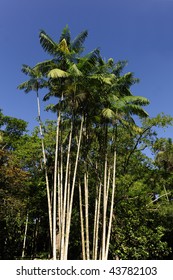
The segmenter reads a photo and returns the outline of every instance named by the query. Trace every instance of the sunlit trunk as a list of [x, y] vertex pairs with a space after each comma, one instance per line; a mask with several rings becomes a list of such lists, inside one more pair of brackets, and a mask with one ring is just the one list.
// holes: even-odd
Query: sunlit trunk
[[38, 115], [39, 128], [40, 132], [42, 146], [42, 150], [44, 166], [45, 176], [46, 184], [47, 198], [48, 208], [49, 226], [49, 230], [50, 238], [51, 248], [52, 246], [52, 211], [50, 195], [49, 179], [48, 178], [47, 163], [46, 156], [44, 142], [44, 138], [42, 128], [41, 116], [40, 107], [40, 103], [39, 99], [38, 88], [36, 92], [37, 96], [37, 99]]
[[88, 188], [88, 172], [86, 171], [84, 175], [84, 189], [85, 205], [85, 223], [86, 239], [86, 259], [88, 260], [90, 259], [90, 255], [89, 240], [89, 227], [88, 210], [88, 195], [89, 197]]
[[[57, 188], [58, 170], [58, 159], [59, 141], [59, 135], [60, 121], [61, 115], [60, 111], [59, 111], [57, 119], [56, 140], [55, 159], [54, 174], [54, 182], [53, 199], [53, 259], [56, 260], [57, 238], [57, 232], [56, 227], [57, 219]], [[60, 185], [58, 181], [58, 189]], [[58, 218], [61, 219], [59, 216]]]
[[96, 260], [97, 260], [98, 254], [98, 249], [99, 233], [99, 227], [100, 213], [101, 197], [102, 185], [100, 181], [99, 187], [97, 191], [95, 203], [95, 213], [94, 224], [94, 228], [93, 245], [93, 259]]
[[27, 235], [28, 223], [29, 215], [27, 211], [27, 214], [25, 224], [25, 229], [23, 242], [22, 257], [23, 259], [25, 256], [26, 242]]
[[104, 172], [104, 177], [103, 194], [103, 216], [102, 233], [102, 258], [104, 261], [105, 257], [106, 237], [106, 222], [107, 206], [107, 152], [105, 155]]
[[82, 202], [82, 194], [81, 187], [81, 183], [79, 183], [79, 204], [80, 214], [81, 230], [81, 234], [82, 250], [82, 259], [85, 260], [86, 260], [85, 242], [85, 238], [84, 225], [83, 211]]
[[62, 211], [62, 224], [61, 241], [61, 255], [60, 259], [62, 260], [64, 259], [65, 249], [64, 245], [65, 243], [65, 234], [66, 228], [67, 210], [67, 202], [69, 191], [70, 185], [68, 180], [69, 178], [69, 173], [70, 155], [72, 139], [73, 125], [73, 121], [71, 121], [71, 125], [69, 137], [69, 141], [67, 154], [66, 171], [65, 180], [63, 196]]
[[71, 222], [72, 208], [73, 204], [74, 190], [76, 181], [76, 177], [78, 164], [80, 149], [81, 145], [82, 133], [83, 129], [83, 125], [84, 119], [82, 115], [80, 130], [79, 135], [79, 141], [78, 141], [76, 157], [74, 169], [73, 174], [72, 186], [71, 188], [70, 201], [69, 210], [67, 214], [67, 225], [66, 229], [65, 246], [65, 250], [64, 259], [67, 259], [68, 251], [69, 240], [70, 228]]
[[106, 245], [105, 257], [106, 261], [108, 259], [108, 255], [109, 249], [110, 239], [112, 224], [113, 215], [114, 205], [115, 190], [116, 184], [115, 186], [116, 170], [116, 148], [114, 151], [113, 171], [113, 176], [112, 189], [111, 204], [110, 209], [110, 213], [108, 229]]

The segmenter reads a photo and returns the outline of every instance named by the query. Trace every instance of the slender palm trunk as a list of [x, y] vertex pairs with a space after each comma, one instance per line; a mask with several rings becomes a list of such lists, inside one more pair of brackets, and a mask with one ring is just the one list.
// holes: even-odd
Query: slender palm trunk
[[45, 176], [46, 184], [47, 198], [48, 208], [49, 226], [50, 240], [51, 246], [52, 248], [52, 210], [51, 206], [50, 191], [48, 175], [47, 167], [47, 163], [45, 150], [44, 139], [42, 127], [40, 107], [40, 103], [39, 99], [38, 88], [36, 92], [37, 98], [38, 115], [38, 119], [40, 132], [42, 146], [42, 150], [44, 166]]
[[69, 210], [67, 214], [67, 224], [66, 231], [65, 246], [65, 250], [64, 259], [67, 259], [68, 249], [69, 241], [70, 227], [71, 223], [72, 207], [73, 203], [74, 191], [76, 180], [76, 176], [78, 164], [78, 162], [80, 150], [82, 136], [83, 126], [84, 121], [84, 117], [82, 115], [80, 131], [79, 136], [79, 140], [77, 150], [75, 164], [73, 175], [73, 178], [71, 190], [70, 201]]
[[68, 192], [69, 193], [68, 187], [70, 187], [68, 180], [69, 175], [69, 171], [70, 155], [72, 139], [73, 125], [73, 119], [71, 122], [71, 125], [69, 137], [69, 141], [67, 154], [66, 171], [65, 181], [63, 197], [62, 214], [62, 225], [61, 242], [61, 255], [60, 259], [63, 260], [64, 258], [65, 250], [64, 245], [65, 239], [66, 223], [67, 205]]
[[98, 254], [98, 249], [99, 233], [99, 228], [100, 212], [101, 198], [102, 184], [100, 181], [99, 187], [97, 191], [97, 193], [95, 203], [95, 213], [94, 224], [94, 228], [93, 245], [93, 259], [96, 260], [97, 260]]
[[[56, 232], [57, 214], [57, 187], [58, 169], [58, 159], [59, 141], [59, 134], [60, 122], [61, 114], [59, 110], [57, 121], [56, 137], [56, 141], [55, 158], [54, 175], [54, 182], [53, 199], [53, 259], [56, 260], [56, 255], [57, 244]], [[58, 188], [59, 186], [59, 181], [58, 183]], [[60, 220], [60, 217], [59, 218]]]
[[88, 194], [89, 196], [88, 189], [88, 171], [86, 171], [84, 175], [84, 191], [85, 197], [84, 195], [85, 199], [85, 222], [86, 238], [86, 259], [88, 260], [90, 259], [90, 255], [89, 240], [89, 225], [88, 208]]
[[23, 243], [22, 254], [22, 258], [26, 257], [25, 256], [26, 243], [27, 233], [28, 225], [29, 215], [27, 210], [27, 212], [25, 224], [25, 229]]
[[107, 261], [108, 257], [108, 253], [109, 249], [110, 239], [112, 224], [113, 215], [114, 205], [115, 190], [116, 184], [115, 186], [116, 170], [116, 149], [114, 150], [114, 154], [113, 171], [113, 175], [112, 192], [111, 202], [110, 211], [110, 215], [108, 229], [107, 238], [106, 247], [105, 258]]
[[102, 234], [102, 258], [104, 261], [105, 257], [105, 251], [106, 247], [105, 249], [106, 243], [106, 222], [107, 206], [107, 152], [105, 155], [104, 173], [104, 178], [103, 195], [103, 217]]
[[79, 181], [79, 201], [80, 213], [81, 229], [81, 233], [82, 249], [82, 259], [85, 260], [86, 260], [86, 256], [85, 245], [85, 240], [84, 225], [83, 211], [82, 207], [83, 209], [82, 204], [82, 193], [81, 188], [81, 184]]

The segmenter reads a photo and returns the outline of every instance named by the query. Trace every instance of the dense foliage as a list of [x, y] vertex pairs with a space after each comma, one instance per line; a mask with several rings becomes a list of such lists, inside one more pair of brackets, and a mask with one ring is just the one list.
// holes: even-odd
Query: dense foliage
[[[55, 42], [44, 31], [40, 31], [40, 41], [41, 45], [51, 58], [45, 61], [38, 63], [33, 68], [23, 64], [22, 71], [30, 78], [18, 87], [28, 93], [34, 89], [38, 106], [38, 125], [31, 134], [27, 132], [27, 124], [22, 120], [0, 114], [0, 259], [41, 258], [70, 259], [173, 259], [172, 251], [173, 247], [172, 239], [173, 227], [172, 219], [173, 207], [172, 199], [173, 159], [173, 144], [171, 139], [159, 139], [155, 131], [155, 127], [165, 127], [172, 124], [172, 118], [164, 115], [159, 115], [155, 118], [150, 118], [143, 107], [150, 103], [146, 98], [139, 96], [134, 96], [131, 91], [131, 86], [138, 82], [131, 72], [124, 73], [125, 61], [114, 62], [112, 58], [107, 61], [103, 60], [100, 51], [96, 49], [87, 54], [83, 55], [84, 48], [83, 44], [88, 34], [85, 30], [72, 41], [69, 29], [65, 27], [62, 32], [59, 42]], [[43, 96], [44, 101], [53, 100], [56, 104], [51, 104], [46, 108], [53, 111], [57, 119], [42, 123], [41, 118], [39, 92], [42, 88], [48, 92]], [[140, 126], [135, 123], [133, 116], [137, 116]], [[146, 148], [151, 151], [146, 154]]]

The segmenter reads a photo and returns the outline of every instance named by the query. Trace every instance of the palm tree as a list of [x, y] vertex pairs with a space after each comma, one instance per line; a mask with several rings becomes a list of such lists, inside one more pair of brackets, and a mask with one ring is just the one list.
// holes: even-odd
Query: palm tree
[[[87, 153], [85, 149], [85, 166], [84, 170], [88, 169], [88, 159], [92, 166], [96, 171], [98, 184], [96, 187], [96, 192], [94, 217], [93, 238], [93, 248], [92, 257], [96, 260], [100, 249], [100, 259], [107, 259], [108, 254], [114, 206], [115, 187], [116, 167], [116, 162], [117, 158], [116, 151], [116, 135], [117, 127], [119, 123], [132, 129], [137, 129], [132, 117], [134, 114], [143, 117], [148, 116], [147, 112], [141, 106], [146, 105], [150, 102], [145, 98], [132, 95], [129, 89], [130, 85], [136, 81], [130, 72], [121, 77], [114, 74], [115, 70], [111, 71], [112, 65], [112, 58], [107, 63], [99, 60], [93, 76], [92, 77], [94, 83], [90, 85], [90, 91], [93, 91], [92, 99], [90, 99], [89, 106], [85, 105], [86, 109], [85, 124], [86, 138], [91, 140]], [[89, 257], [89, 246], [90, 242], [88, 236], [88, 198], [86, 199], [88, 195], [88, 180], [87, 178], [91, 176], [87, 171], [84, 174], [84, 187], [85, 209], [85, 219], [86, 241], [85, 239], [86, 249], [82, 243], [83, 251], [86, 255], [87, 260]], [[92, 144], [96, 146], [97, 144], [97, 159], [93, 158]], [[102, 225], [102, 241], [99, 241], [99, 233], [101, 233], [100, 225]], [[80, 206], [82, 203], [81, 184], [80, 186]], [[110, 148], [113, 152], [113, 162], [111, 158]], [[91, 136], [92, 131], [95, 133], [95, 137]], [[85, 225], [81, 224], [82, 232]], [[108, 205], [110, 199], [109, 212], [108, 211]], [[83, 212], [79, 216], [84, 217]], [[101, 217], [102, 221], [98, 222]], [[110, 187], [111, 181], [112, 183], [112, 187]], [[98, 244], [100, 244], [100, 248], [99, 250]], [[90, 158], [90, 152], [92, 156]], [[100, 212], [102, 208], [102, 213]]]
[[39, 93], [39, 89], [45, 88], [47, 84], [45, 80], [42, 77], [42, 76], [41, 72], [37, 70], [39, 69], [34, 69], [27, 65], [23, 65], [22, 70], [22, 72], [29, 76], [30, 78], [29, 80], [24, 82], [18, 86], [18, 89], [23, 90], [27, 93], [31, 91], [35, 91], [36, 93], [37, 102], [38, 114], [38, 119], [40, 132], [42, 147], [43, 160], [45, 173], [46, 187], [47, 193], [48, 209], [49, 223], [50, 239], [50, 243], [52, 247], [52, 212], [50, 196], [50, 190], [49, 183], [47, 166], [47, 162], [45, 148], [44, 138], [42, 124], [41, 117], [40, 104]]
[[[82, 72], [87, 65], [91, 67], [98, 55], [98, 50], [95, 50], [83, 59], [80, 59], [80, 55], [83, 50], [83, 43], [88, 34], [86, 30], [82, 32], [72, 41], [71, 40], [70, 32], [67, 25], [63, 30], [58, 43], [54, 42], [44, 31], [40, 31], [40, 42], [44, 50], [54, 57], [53, 59], [37, 64], [34, 69], [39, 69], [42, 73], [44, 75], [48, 76], [50, 92], [45, 97], [45, 99], [49, 99], [52, 95], [58, 97], [58, 102], [54, 109], [58, 109], [57, 128], [54, 177], [54, 183], [53, 228], [53, 247], [54, 249], [53, 258], [56, 259], [56, 200], [57, 185], [58, 187], [58, 215], [59, 231], [61, 243], [60, 254], [61, 259], [67, 258], [67, 252], [69, 240], [70, 223], [71, 219], [73, 198], [74, 189], [76, 181], [76, 176], [81, 142], [84, 119], [82, 115], [80, 121], [81, 122], [80, 129], [78, 136], [78, 142], [72, 182], [70, 203], [67, 203], [67, 196], [70, 192], [69, 187], [69, 176], [70, 156], [75, 118], [74, 114], [78, 115], [76, 109], [81, 100], [85, 98], [86, 92], [81, 90], [84, 77]], [[70, 120], [69, 141], [68, 146], [64, 187], [63, 190], [59, 179], [57, 180], [59, 172], [62, 174], [60, 176], [62, 179], [63, 175], [58, 168], [59, 164], [59, 149], [62, 145], [59, 143], [60, 131], [63, 136], [62, 127], [64, 116], [64, 110], [61, 109], [65, 105], [66, 114]]]
[[[105, 157], [104, 162], [104, 172], [103, 195], [103, 219], [102, 244], [102, 248], [101, 259], [108, 259], [108, 253], [110, 238], [111, 228], [113, 216], [114, 201], [115, 187], [116, 165], [116, 161], [117, 157], [116, 152], [116, 135], [112, 136], [111, 134], [112, 139], [108, 140], [108, 126], [115, 127], [115, 132], [117, 129], [118, 121], [127, 127], [131, 126], [131, 130], [136, 127], [135, 123], [132, 117], [134, 115], [136, 115], [144, 118], [148, 116], [147, 112], [141, 107], [149, 104], [148, 99], [140, 96], [133, 96], [129, 89], [130, 85], [134, 82], [134, 80], [131, 73], [128, 73], [123, 76], [117, 78], [116, 75], [114, 81], [112, 78], [112, 85], [107, 93], [107, 96], [103, 102], [105, 106], [102, 110], [101, 114], [104, 119], [104, 132], [106, 141], [104, 153]], [[107, 143], [112, 140], [113, 154], [113, 163], [112, 188], [112, 192], [110, 208], [110, 215], [109, 219], [108, 226], [106, 226], [106, 218], [108, 207], [109, 182], [108, 167], [108, 156]], [[114, 70], [113, 68], [112, 74], [114, 74]], [[107, 236], [106, 233], [106, 228], [107, 230]], [[108, 63], [111, 61], [109, 59]]]

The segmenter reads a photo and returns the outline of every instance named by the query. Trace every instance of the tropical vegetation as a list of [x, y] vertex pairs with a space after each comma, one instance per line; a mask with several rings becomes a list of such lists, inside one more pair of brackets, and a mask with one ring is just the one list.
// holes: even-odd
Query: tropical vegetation
[[[41, 46], [48, 56], [47, 60], [38, 63], [34, 66], [22, 65], [22, 72], [27, 75], [28, 79], [17, 87], [24, 93], [35, 92], [38, 111], [38, 126], [31, 132], [27, 132], [27, 122], [5, 115], [1, 109], [0, 116], [0, 224], [1, 229], [0, 240], [0, 259], [58, 259], [62, 260], [73, 259], [89, 260], [126, 259], [173, 259], [173, 244], [172, 240], [173, 226], [172, 220], [173, 206], [173, 191], [172, 187], [173, 173], [173, 144], [171, 139], [159, 138], [157, 134], [157, 127], [164, 128], [172, 124], [172, 117], [161, 114], [151, 119], [144, 107], [149, 104], [149, 100], [144, 97], [134, 95], [131, 90], [132, 86], [139, 81], [131, 72], [125, 72], [126, 61], [116, 61], [112, 58], [104, 60], [98, 48], [87, 53], [83, 45], [89, 33], [85, 29], [73, 41], [67, 25], [62, 31], [58, 42], [54, 41], [43, 29], [39, 36]], [[46, 108], [54, 113], [51, 120], [42, 121], [40, 105], [41, 101], [49, 103]]]

